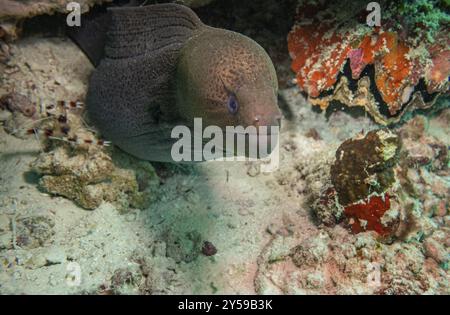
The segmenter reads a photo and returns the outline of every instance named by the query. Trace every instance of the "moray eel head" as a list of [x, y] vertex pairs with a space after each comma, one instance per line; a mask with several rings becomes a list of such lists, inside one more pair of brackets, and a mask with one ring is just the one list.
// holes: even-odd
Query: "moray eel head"
[[204, 125], [220, 126], [223, 130], [226, 126], [258, 127], [263, 126], [279, 126], [281, 114], [277, 104], [277, 79], [274, 67], [269, 57], [262, 47], [248, 37], [229, 31], [207, 27], [203, 32], [189, 40], [181, 52], [177, 68], [176, 87], [180, 114], [184, 119], [191, 121], [195, 118], [202, 118]]

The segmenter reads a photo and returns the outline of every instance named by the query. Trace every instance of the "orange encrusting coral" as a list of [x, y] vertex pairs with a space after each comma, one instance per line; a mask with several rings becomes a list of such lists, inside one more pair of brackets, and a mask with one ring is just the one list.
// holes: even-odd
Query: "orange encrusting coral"
[[358, 46], [362, 53], [362, 55], [360, 63], [362, 63], [358, 67], [358, 71], [352, 67], [352, 75], [353, 79], [359, 79], [361, 73], [365, 66], [369, 64], [373, 64], [375, 60], [375, 56], [379, 56], [381, 51], [383, 50], [383, 46], [389, 41], [390, 42], [391, 37], [389, 33], [380, 33], [378, 28], [373, 34], [369, 34], [363, 37], [363, 38]]
[[381, 220], [386, 211], [390, 210], [390, 197], [387, 193], [382, 196], [372, 196], [362, 202], [349, 205], [344, 208], [345, 216], [351, 221], [350, 224], [353, 233], [357, 234], [366, 231], [376, 231], [379, 235], [384, 236], [392, 234], [392, 226], [384, 226]]
[[[379, 63], [376, 63], [375, 80], [378, 89], [383, 99], [389, 106], [389, 110], [391, 114], [394, 114], [401, 109], [402, 104], [408, 100], [409, 96], [404, 97], [403, 93], [407, 93], [406, 87], [411, 84], [409, 80], [412, 70], [413, 63], [408, 59], [409, 48], [404, 43], [399, 41], [395, 33], [384, 33], [387, 35], [382, 37], [386, 41], [382, 49], [386, 49], [387, 51], [382, 57]], [[413, 85], [418, 84], [415, 81]]]
[[[334, 18], [332, 14], [324, 15], [323, 8], [316, 7], [316, 15], [307, 16], [299, 15], [298, 19], [299, 23], [295, 24], [288, 36], [288, 47], [292, 60], [291, 68], [296, 74], [297, 83], [302, 90], [307, 93], [313, 103], [325, 110], [329, 105], [331, 100], [335, 99], [341, 101], [348, 106], [364, 106], [368, 112], [372, 114], [378, 122], [385, 123], [391, 118], [400, 114], [403, 108], [413, 100], [418, 88], [424, 90], [419, 84], [420, 79], [425, 79], [426, 92], [430, 94], [436, 93], [440, 94], [448, 92], [448, 78], [450, 74], [450, 39], [445, 31], [435, 39], [435, 43], [410, 41], [403, 33], [386, 29], [384, 26], [371, 28], [363, 26], [341, 23]], [[343, 74], [349, 79], [357, 80], [362, 79], [362, 74], [368, 65], [373, 65], [375, 70], [374, 78], [370, 77], [370, 85], [363, 85], [369, 87], [370, 98], [364, 103], [352, 102], [361, 95], [365, 95], [365, 89], [353, 91], [341, 89], [341, 81], [337, 84], [339, 77], [348, 59], [350, 65], [351, 75]], [[379, 94], [382, 101], [387, 107], [389, 115], [383, 118], [378, 107], [380, 101], [375, 94]], [[342, 96], [344, 91], [350, 91], [350, 95]], [[332, 91], [332, 96], [328, 93], [321, 94], [327, 91]]]
[[[335, 32], [329, 26], [322, 24], [318, 27], [311, 25], [295, 28], [288, 36], [288, 48], [291, 54], [293, 61], [291, 68], [297, 73], [297, 82], [301, 88], [307, 92], [312, 97], [317, 97], [321, 92], [332, 88], [336, 81], [338, 74], [342, 69], [343, 65], [347, 58], [350, 47], [345, 39], [345, 35], [342, 35]], [[334, 47], [328, 55], [322, 53], [325, 47]]]
[[[392, 115], [401, 108], [404, 88], [409, 85], [408, 79], [412, 73], [413, 63], [408, 59], [409, 47], [399, 40], [396, 34], [391, 32], [384, 32], [379, 29], [361, 38], [347, 34], [340, 34], [334, 30], [326, 27], [322, 24], [317, 28], [313, 24], [294, 28], [288, 37], [288, 48], [293, 59], [292, 68], [297, 74], [297, 84], [313, 98], [318, 97], [320, 93], [333, 87], [346, 61], [350, 59], [353, 80], [358, 79], [367, 64], [375, 64], [377, 68], [375, 80], [378, 89], [383, 99], [389, 106]], [[351, 46], [359, 41], [359, 45]], [[413, 85], [418, 83], [414, 81]]]

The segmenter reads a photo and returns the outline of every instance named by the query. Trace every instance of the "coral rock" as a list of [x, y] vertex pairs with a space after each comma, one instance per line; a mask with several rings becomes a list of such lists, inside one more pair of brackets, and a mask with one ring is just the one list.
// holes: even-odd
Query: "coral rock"
[[[386, 20], [382, 21], [382, 26], [371, 28], [362, 23], [358, 23], [358, 13], [367, 14], [361, 3], [344, 4], [354, 7], [344, 8], [341, 3], [318, 1], [315, 6], [303, 1], [299, 1], [297, 21], [288, 37], [288, 47], [292, 60], [291, 68], [296, 74], [297, 83], [301, 89], [309, 95], [310, 102], [323, 110], [328, 108], [334, 100], [350, 107], [361, 106], [381, 125], [399, 121], [406, 112], [419, 108], [429, 108], [433, 106], [439, 94], [448, 93], [450, 69], [450, 44], [448, 29], [445, 25], [450, 16], [436, 8], [436, 14], [428, 19], [439, 17], [435, 24], [439, 26], [429, 37], [424, 30], [418, 34], [408, 29], [420, 29], [421, 21], [410, 21], [401, 27], [392, 27], [393, 22], [401, 15], [402, 7], [390, 6], [384, 9]], [[383, 6], [388, 1], [381, 1]], [[418, 3], [417, 11], [421, 9]]]
[[[382, 241], [391, 241], [395, 239], [406, 241], [421, 241], [432, 234], [439, 226], [444, 225], [450, 202], [449, 197], [450, 191], [447, 179], [449, 172], [448, 140], [438, 139], [429, 133], [429, 120], [423, 116], [416, 116], [398, 129], [396, 133], [383, 129], [369, 132], [366, 136], [360, 135], [343, 142], [336, 152], [336, 158], [330, 169], [330, 180], [325, 180], [320, 193], [312, 205], [319, 223], [331, 227], [345, 220], [354, 234], [366, 231], [376, 231]], [[433, 119], [447, 125], [447, 112], [443, 111], [439, 117]]]
[[[401, 144], [398, 136], [387, 130], [370, 131], [366, 136], [348, 140], [341, 144], [336, 153], [336, 160], [331, 169], [331, 180], [337, 192], [337, 199], [340, 205], [344, 208], [343, 212], [354, 233], [358, 233], [366, 231], [375, 231], [381, 236], [392, 236], [398, 226], [398, 212], [394, 210], [390, 212], [391, 208], [390, 196], [387, 192], [395, 182], [394, 166], [397, 162]], [[393, 214], [393, 218], [385, 217], [386, 212]]]
[[[67, 13], [66, 7], [69, 2], [74, 2], [70, 0], [41, 0], [31, 1], [9, 0], [4, 0], [0, 2], [0, 38], [5, 37], [8, 39], [16, 39], [21, 31], [17, 29], [17, 27], [23, 19], [45, 14]], [[82, 12], [88, 11], [91, 6], [105, 2], [110, 2], [113, 0], [78, 0], [77, 2], [80, 4]]]
[[210, 242], [208, 241], [206, 241], [203, 243], [202, 252], [205, 256], [214, 256], [217, 252], [217, 248]]
[[375, 231], [381, 236], [390, 239], [395, 233], [399, 225], [399, 218], [400, 214], [398, 202], [392, 198], [390, 194], [397, 180], [394, 168], [398, 162], [401, 145], [400, 138], [391, 131], [383, 129], [368, 132], [365, 136], [359, 135], [342, 143], [336, 151], [336, 159], [330, 170], [331, 183], [327, 183], [322, 190], [318, 199], [313, 206], [317, 217], [321, 223], [327, 226], [333, 226], [345, 218], [353, 233], [359, 233], [367, 231]]
[[[94, 150], [93, 152], [73, 151], [65, 145], [49, 152], [41, 154], [39, 158], [32, 165], [35, 171], [44, 176], [40, 180], [39, 184], [43, 190], [52, 194], [60, 195], [72, 200], [85, 209], [96, 209], [103, 201], [114, 202], [122, 211], [131, 207], [137, 208], [144, 207], [151, 199], [151, 195], [158, 180], [154, 170], [149, 163], [136, 163], [130, 162], [128, 157], [121, 157], [117, 159], [123, 161], [129, 167], [131, 163], [135, 171], [118, 167], [113, 162], [110, 156], [101, 150]], [[146, 177], [141, 174], [145, 173], [147, 178], [145, 187], [140, 186], [137, 180], [138, 177]]]
[[430, 238], [424, 241], [424, 245], [425, 255], [433, 259], [439, 264], [445, 264], [449, 262], [450, 258], [448, 251], [446, 249], [443, 244], [432, 238]]
[[344, 206], [366, 199], [370, 194], [375, 193], [382, 194], [394, 183], [395, 179], [393, 167], [397, 161], [400, 148], [400, 140], [395, 134], [387, 130], [370, 131], [366, 136], [347, 140], [340, 146], [336, 152], [336, 160], [334, 164], [331, 168], [331, 180], [337, 192], [339, 203]]

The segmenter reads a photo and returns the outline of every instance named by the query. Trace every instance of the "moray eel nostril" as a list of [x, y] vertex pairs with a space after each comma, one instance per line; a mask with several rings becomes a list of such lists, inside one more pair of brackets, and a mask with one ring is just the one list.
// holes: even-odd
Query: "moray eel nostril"
[[255, 124], [255, 113], [258, 113], [258, 126], [265, 123], [272, 125], [279, 113], [277, 102], [277, 78], [273, 64], [264, 49], [248, 37], [231, 31], [210, 27], [202, 23], [193, 11], [187, 7], [175, 4], [158, 4], [139, 7], [112, 7], [99, 17], [85, 20], [77, 34], [72, 36], [89, 57], [96, 67], [91, 77], [86, 101], [88, 114], [103, 136], [125, 151], [141, 159], [157, 161], [171, 161], [171, 147], [178, 139], [171, 139], [171, 131], [175, 126], [184, 125], [192, 130], [194, 118], [201, 118], [204, 127], [210, 125], [217, 126], [224, 130], [226, 126], [250, 126]]

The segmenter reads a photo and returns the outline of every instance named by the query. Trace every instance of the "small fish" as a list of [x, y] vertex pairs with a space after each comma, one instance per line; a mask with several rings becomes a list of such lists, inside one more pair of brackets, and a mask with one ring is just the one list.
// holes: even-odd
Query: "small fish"
[[224, 131], [227, 126], [256, 126], [279, 126], [281, 115], [277, 102], [277, 77], [273, 64], [264, 49], [253, 40], [238, 33], [205, 25], [192, 10], [185, 6], [174, 4], [158, 4], [138, 7], [112, 7], [94, 19], [82, 19], [82, 27], [72, 33], [72, 38], [85, 52], [96, 67], [90, 79], [86, 105], [90, 119], [104, 137], [123, 150], [139, 158], [154, 161], [172, 161], [171, 148], [178, 139], [172, 139], [171, 132], [174, 127], [182, 125], [192, 129], [194, 118], [202, 118], [203, 128], [210, 125], [218, 126]]

